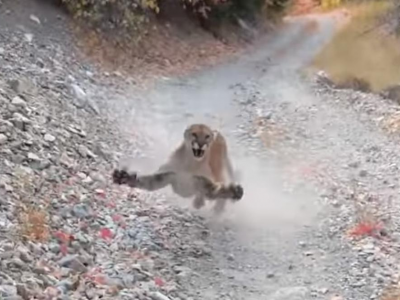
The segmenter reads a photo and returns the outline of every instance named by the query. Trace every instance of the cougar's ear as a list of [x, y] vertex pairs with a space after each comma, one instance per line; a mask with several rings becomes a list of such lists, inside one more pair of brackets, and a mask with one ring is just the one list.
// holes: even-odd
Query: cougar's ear
[[216, 140], [218, 136], [219, 132], [216, 130], [214, 130], [212, 131], [213, 135], [213, 140]]
[[188, 131], [190, 131], [190, 127], [187, 127], [184, 131], [184, 135], [183, 133], [184, 139], [187, 139], [189, 136], [190, 132]]

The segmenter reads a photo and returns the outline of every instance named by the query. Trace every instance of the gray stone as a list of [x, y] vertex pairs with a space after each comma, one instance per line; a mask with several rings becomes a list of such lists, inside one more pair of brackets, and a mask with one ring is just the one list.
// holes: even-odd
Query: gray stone
[[54, 142], [56, 139], [57, 138], [52, 135], [47, 133], [44, 135], [44, 140], [48, 142]]
[[37, 23], [37, 24], [41, 25], [41, 23], [40, 19], [36, 16], [32, 14], [30, 16], [30, 20], [32, 20], [32, 21]]
[[27, 157], [29, 160], [37, 162], [41, 160], [38, 155], [37, 155], [33, 153], [29, 152], [27, 155]]
[[19, 96], [15, 96], [12, 100], [12, 104], [18, 107], [26, 107], [26, 101], [25, 101]]
[[[36, 86], [34, 82], [27, 78], [23, 77], [20, 78], [11, 80], [8, 82], [10, 87], [18, 94], [21, 95], [27, 94], [31, 94], [31, 95], [36, 93]], [[31, 36], [33, 39], [33, 35], [29, 35]]]
[[273, 293], [267, 297], [266, 298], [266, 299], [271, 300], [306, 300], [310, 299], [309, 293], [310, 293], [309, 289], [306, 287], [285, 287], [287, 288], [282, 288]]
[[150, 294], [150, 298], [153, 300], [170, 300], [170, 298], [159, 292], [155, 292]]
[[87, 272], [87, 269], [85, 265], [80, 260], [78, 255], [66, 255], [66, 256], [59, 260], [58, 263], [60, 266], [72, 269], [78, 272]]
[[2, 134], [0, 134], [0, 145], [2, 145], [6, 144], [6, 143], [8, 139], [8, 137], [6, 135]]
[[73, 215], [78, 218], [86, 218], [92, 215], [93, 213], [92, 209], [88, 205], [84, 204], [78, 204], [73, 207], [72, 212]]
[[12, 119], [10, 120], [14, 126], [23, 131], [26, 131], [27, 129], [27, 125], [31, 123], [30, 120], [23, 115], [17, 112], [16, 111], [13, 115]]

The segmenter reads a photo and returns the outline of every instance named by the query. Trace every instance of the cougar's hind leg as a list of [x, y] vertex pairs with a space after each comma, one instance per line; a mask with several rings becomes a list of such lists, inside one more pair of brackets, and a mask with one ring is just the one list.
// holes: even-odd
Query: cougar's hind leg
[[226, 205], [226, 203], [227, 199], [216, 199], [216, 202], [213, 208], [214, 214], [218, 215], [222, 214], [225, 209]]
[[205, 199], [203, 195], [196, 195], [193, 201], [193, 207], [197, 209], [198, 209], [202, 208], [205, 204]]

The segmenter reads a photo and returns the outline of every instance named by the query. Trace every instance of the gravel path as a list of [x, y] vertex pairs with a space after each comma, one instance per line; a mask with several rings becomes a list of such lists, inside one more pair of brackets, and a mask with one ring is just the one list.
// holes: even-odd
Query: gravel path
[[[197, 272], [188, 281], [195, 292], [192, 298], [209, 299], [312, 299], [377, 299], [383, 288], [395, 280], [395, 242], [389, 248], [387, 241], [368, 239], [350, 242], [346, 234], [347, 230], [356, 223], [374, 218], [387, 221], [388, 212], [394, 212], [393, 205], [389, 208], [396, 196], [395, 174], [398, 158], [395, 152], [396, 146], [375, 121], [380, 117], [389, 115], [397, 110], [396, 106], [376, 96], [349, 91], [336, 91], [322, 85], [306, 75], [304, 68], [333, 33], [337, 14], [288, 19], [283, 28], [251, 49], [237, 61], [216, 67], [184, 79], [167, 79], [152, 91], [138, 97], [137, 114], [133, 114], [132, 119], [154, 138], [152, 159], [155, 165], [164, 159], [167, 151], [181, 139], [180, 132], [189, 122], [202, 121], [220, 128], [228, 136], [232, 155], [246, 191], [243, 201], [230, 209], [224, 220], [219, 222], [210, 221], [210, 245], [213, 256], [209, 260], [190, 262], [190, 267]], [[386, 222], [387, 227], [396, 228], [395, 224]], [[352, 107], [358, 103], [358, 110]]]
[[[1, 70], [7, 77], [0, 80], [2, 167], [0, 187], [6, 208], [0, 217], [3, 235], [0, 244], [2, 265], [12, 267], [1, 273], [0, 293], [4, 298], [18, 296], [29, 300], [29, 293], [68, 296], [74, 299], [117, 299], [158, 299], [304, 300], [308, 299], [349, 300], [378, 299], [382, 289], [396, 280], [397, 245], [396, 196], [399, 155], [396, 150], [397, 137], [390, 137], [382, 126], [385, 119], [398, 111], [396, 106], [377, 96], [350, 91], [333, 90], [307, 75], [304, 68], [334, 32], [336, 14], [287, 19], [284, 26], [249, 49], [239, 59], [219, 65], [184, 78], [165, 78], [145, 92], [131, 87], [132, 80], [116, 74], [105, 74], [67, 54], [70, 50], [56, 37], [46, 40], [39, 30], [27, 35], [29, 26], [2, 28], [0, 46]], [[190, 122], [205, 122], [220, 129], [227, 137], [233, 161], [245, 189], [245, 199], [230, 208], [221, 220], [212, 219], [209, 210], [193, 211], [188, 202], [174, 197], [170, 192], [142, 193], [111, 185], [107, 173], [125, 155], [133, 168], [148, 172], [162, 162], [182, 137], [183, 130]], [[29, 200], [38, 207], [45, 207], [51, 214], [51, 240], [43, 243], [15, 240], [13, 236], [19, 225], [16, 216], [25, 191], [19, 187], [15, 170], [22, 166], [23, 171], [46, 187]], [[370, 214], [385, 223], [385, 230], [379, 232], [380, 238], [349, 239], [345, 233], [359, 218], [371, 218]], [[49, 206], [47, 196], [53, 183], [67, 183]], [[60, 231], [75, 238], [67, 246], [60, 236]], [[38, 86], [32, 94], [26, 91], [34, 82]], [[11, 12], [7, 12], [6, 24], [12, 23]], [[29, 23], [34, 22], [27, 17], [18, 20]]]

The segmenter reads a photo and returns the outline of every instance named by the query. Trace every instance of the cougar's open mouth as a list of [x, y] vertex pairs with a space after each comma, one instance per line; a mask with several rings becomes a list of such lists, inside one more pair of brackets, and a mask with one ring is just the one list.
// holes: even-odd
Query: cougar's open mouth
[[202, 158], [204, 156], [205, 152], [204, 150], [197, 148], [199, 149], [192, 148], [193, 153], [194, 157], [198, 158]]
[[199, 159], [201, 158], [205, 155], [205, 151], [207, 147], [206, 145], [201, 146], [196, 142], [195, 141], [192, 145], [192, 149], [194, 157]]

